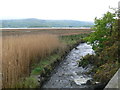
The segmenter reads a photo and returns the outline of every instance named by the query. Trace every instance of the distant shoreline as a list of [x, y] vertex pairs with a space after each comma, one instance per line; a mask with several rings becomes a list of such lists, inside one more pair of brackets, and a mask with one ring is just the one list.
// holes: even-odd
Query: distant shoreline
[[92, 29], [89, 27], [50, 27], [52, 28], [48, 27], [50, 28], [44, 27], [46, 28], [0, 28], [0, 29], [4, 29], [2, 30], [7, 29], [22, 29], [20, 30], [25, 29], [27, 30], [28, 29], [37, 29], [35, 30], [42, 29]]

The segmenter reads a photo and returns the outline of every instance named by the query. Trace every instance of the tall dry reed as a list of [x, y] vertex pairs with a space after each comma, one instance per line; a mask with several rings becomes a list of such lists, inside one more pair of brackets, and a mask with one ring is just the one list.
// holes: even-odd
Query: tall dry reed
[[[2, 37], [0, 37], [0, 90], [2, 87]], [[1, 32], [0, 34], [1, 36]]]
[[7, 36], [3, 37], [2, 42], [3, 43], [2, 46], [2, 66], [3, 80], [2, 78], [3, 87], [7, 88], [11, 88], [20, 78], [28, 76], [30, 73], [30, 66], [35, 63], [41, 60], [41, 58], [42, 58], [50, 54], [56, 49], [60, 47], [60, 43], [57, 37], [58, 36], [46, 34], [44, 35], [30, 35], [14, 36]]

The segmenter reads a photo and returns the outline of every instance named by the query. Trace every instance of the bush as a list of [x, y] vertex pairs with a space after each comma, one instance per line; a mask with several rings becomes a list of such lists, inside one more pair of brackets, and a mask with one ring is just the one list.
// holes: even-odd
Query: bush
[[119, 67], [118, 66], [118, 62], [113, 62], [115, 63], [106, 63], [104, 64], [99, 67], [94, 75], [94, 79], [97, 81], [104, 83], [109, 83], [107, 82], [111, 79], [109, 78], [113, 78], [112, 77], [118, 69]]
[[87, 55], [83, 57], [79, 63], [79, 66], [85, 67], [89, 64], [95, 64], [99, 61], [97, 61], [98, 59], [95, 55], [91, 55], [87, 54]]
[[95, 74], [93, 75], [94, 79], [103, 83], [107, 83], [114, 74], [118, 69], [120, 66], [120, 61], [118, 53], [120, 50], [118, 47], [120, 46], [120, 41], [119, 43], [120, 37], [118, 36], [119, 34], [119, 27], [118, 23], [120, 23], [120, 20], [115, 19], [116, 13], [107, 12], [103, 17], [98, 19], [96, 17], [95, 22], [95, 24], [93, 28], [94, 31], [95, 29], [95, 32], [94, 32], [88, 37], [84, 39], [86, 40], [92, 45], [94, 50], [95, 50], [96, 54], [97, 55], [88, 55], [84, 57], [83, 58], [79, 65], [85, 66], [89, 64], [93, 64], [94, 66], [93, 70], [92, 70]]

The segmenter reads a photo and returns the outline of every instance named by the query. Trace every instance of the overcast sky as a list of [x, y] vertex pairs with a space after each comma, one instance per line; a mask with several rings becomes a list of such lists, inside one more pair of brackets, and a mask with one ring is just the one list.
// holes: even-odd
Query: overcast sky
[[97, 17], [101, 17], [105, 12], [109, 10], [109, 6], [113, 7], [117, 7], [118, 5], [118, 1], [120, 1], [120, 0], [0, 0], [0, 9], [1, 13], [0, 14], [0, 19], [7, 19], [30, 18], [46, 19], [61, 20], [61, 19], [68, 20], [72, 20], [89, 21], [94, 21], [94, 18]]

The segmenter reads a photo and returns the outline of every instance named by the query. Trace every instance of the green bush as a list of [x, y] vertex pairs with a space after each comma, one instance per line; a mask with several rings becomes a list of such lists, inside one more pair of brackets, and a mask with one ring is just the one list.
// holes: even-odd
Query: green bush
[[94, 72], [94, 76], [93, 74], [94, 79], [103, 83], [107, 83], [118, 69], [120, 66], [120, 59], [118, 54], [120, 50], [119, 48], [120, 44], [120, 37], [118, 36], [119, 34], [119, 25], [120, 21], [119, 19], [115, 19], [115, 17], [117, 13], [115, 13], [107, 12], [103, 17], [99, 18], [100, 19], [95, 18], [95, 24], [93, 28], [94, 32], [89, 36], [84, 39], [86, 40], [92, 45], [94, 50], [95, 50], [96, 55], [88, 55], [84, 57], [83, 58], [79, 65], [81, 65], [85, 67], [86, 65], [90, 64], [94, 65], [94, 67], [91, 72]]

